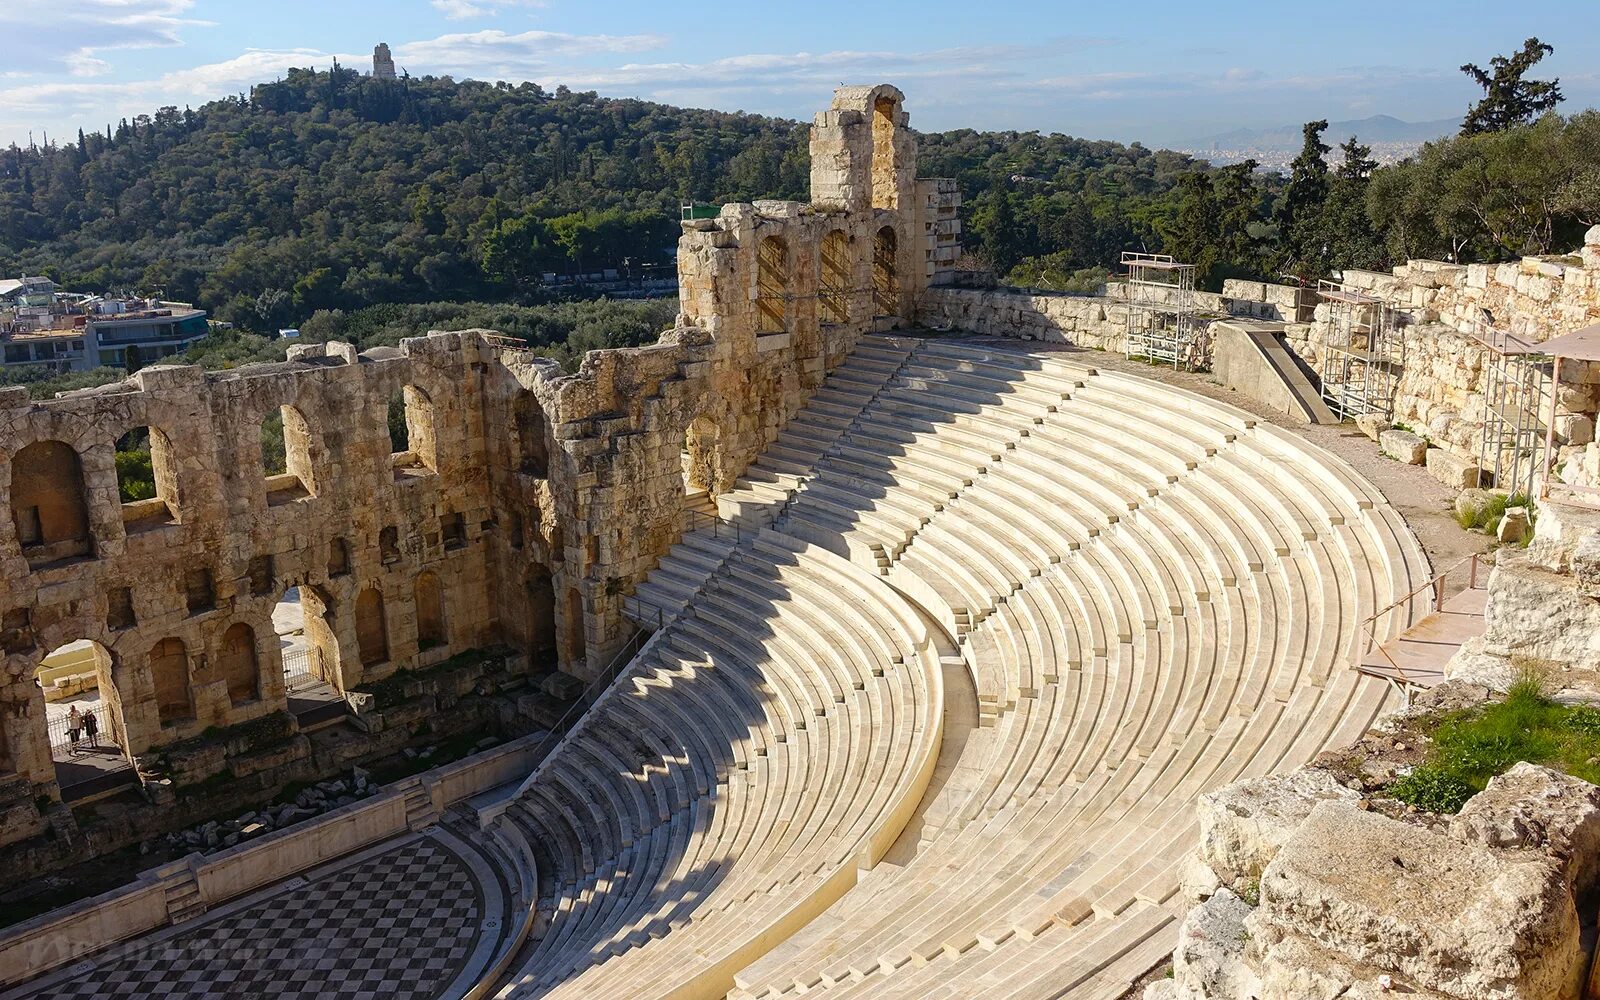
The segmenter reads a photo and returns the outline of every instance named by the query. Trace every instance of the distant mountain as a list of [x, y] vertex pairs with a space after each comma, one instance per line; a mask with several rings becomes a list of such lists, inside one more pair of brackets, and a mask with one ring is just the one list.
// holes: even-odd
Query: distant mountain
[[[1324, 137], [1326, 143], [1334, 148], [1354, 134], [1367, 144], [1385, 143], [1417, 145], [1453, 134], [1460, 130], [1460, 117], [1422, 122], [1407, 122], [1388, 115], [1375, 115], [1359, 120], [1332, 122]], [[1238, 129], [1194, 140], [1179, 148], [1190, 150], [1247, 150], [1297, 151], [1302, 144], [1302, 124], [1265, 129]]]

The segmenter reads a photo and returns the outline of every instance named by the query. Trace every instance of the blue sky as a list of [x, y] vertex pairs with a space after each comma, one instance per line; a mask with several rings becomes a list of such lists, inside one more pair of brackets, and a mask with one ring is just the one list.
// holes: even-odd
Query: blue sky
[[969, 0], [688, 3], [568, 0], [0, 0], [0, 34], [9, 39], [0, 62], [0, 144], [72, 134], [167, 104], [196, 105], [277, 76], [288, 66], [342, 62], [368, 69], [372, 44], [386, 40], [411, 74], [521, 80], [697, 106], [807, 118], [839, 83], [894, 82], [907, 92], [914, 124], [921, 128], [1034, 129], [1166, 146], [1233, 128], [1280, 126], [1322, 116], [1335, 120], [1385, 113], [1414, 121], [1458, 116], [1477, 92], [1457, 66], [1512, 50], [1533, 34], [1557, 46], [1540, 75], [1560, 75], [1570, 111], [1600, 104], [1600, 13], [1593, 0], [1555, 4], [1478, 0], [1345, 0], [1333, 15], [1314, 16], [1309, 5], [1221, 0], [973, 3]]

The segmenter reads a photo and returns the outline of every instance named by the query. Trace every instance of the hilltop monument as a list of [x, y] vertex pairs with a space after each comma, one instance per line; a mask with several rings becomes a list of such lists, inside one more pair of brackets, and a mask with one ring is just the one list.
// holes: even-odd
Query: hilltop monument
[[374, 78], [383, 79], [396, 79], [395, 65], [388, 44], [380, 41], [374, 48], [372, 74]]

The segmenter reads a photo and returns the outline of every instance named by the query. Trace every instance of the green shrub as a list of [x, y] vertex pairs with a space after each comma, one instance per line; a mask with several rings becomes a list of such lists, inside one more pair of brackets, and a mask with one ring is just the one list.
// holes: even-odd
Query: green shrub
[[1600, 766], [1589, 762], [1600, 757], [1600, 709], [1557, 704], [1545, 694], [1546, 683], [1537, 671], [1526, 668], [1503, 700], [1478, 710], [1446, 715], [1434, 736], [1434, 747], [1428, 759], [1410, 774], [1392, 783], [1387, 790], [1393, 797], [1422, 809], [1446, 813], [1457, 812], [1469, 797], [1484, 788], [1490, 779], [1522, 761], [1552, 766], [1587, 781], [1600, 783]]
[[1445, 768], [1424, 765], [1394, 782], [1387, 790], [1393, 797], [1421, 809], [1438, 813], [1457, 813], [1475, 791], [1471, 784], [1459, 775]]

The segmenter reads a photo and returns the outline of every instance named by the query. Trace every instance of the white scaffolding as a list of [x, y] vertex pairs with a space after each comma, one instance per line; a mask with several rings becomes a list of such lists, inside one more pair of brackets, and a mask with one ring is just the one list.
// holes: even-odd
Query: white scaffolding
[[1190, 369], [1204, 367], [1204, 349], [1201, 326], [1195, 315], [1195, 265], [1179, 263], [1169, 255], [1123, 252], [1120, 260], [1125, 270], [1124, 295], [1127, 311], [1125, 350], [1128, 357]]
[[1541, 416], [1547, 409], [1550, 390], [1549, 360], [1542, 349], [1513, 335], [1486, 325], [1473, 334], [1487, 351], [1483, 393], [1485, 412], [1479, 451], [1479, 467], [1493, 476], [1492, 486], [1531, 497], [1543, 462], [1545, 428]]
[[1391, 417], [1395, 393], [1404, 362], [1405, 341], [1398, 328], [1395, 309], [1384, 299], [1349, 288], [1338, 282], [1323, 280], [1318, 284], [1318, 297], [1330, 307], [1328, 336], [1321, 360], [1322, 396], [1332, 412], [1342, 421], [1373, 412]]

